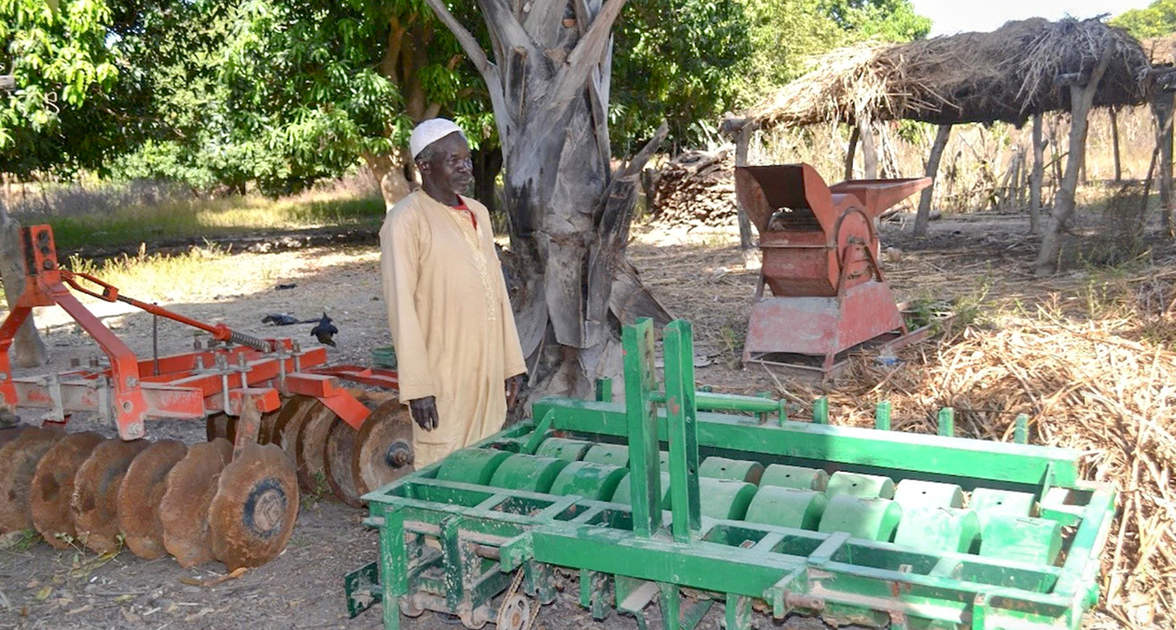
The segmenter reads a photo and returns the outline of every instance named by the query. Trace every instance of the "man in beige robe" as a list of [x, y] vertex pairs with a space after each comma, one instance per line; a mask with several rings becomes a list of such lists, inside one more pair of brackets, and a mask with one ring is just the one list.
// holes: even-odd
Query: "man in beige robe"
[[472, 184], [472, 165], [466, 140], [454, 123], [441, 118], [422, 122], [412, 133], [411, 149], [422, 178], [422, 188], [392, 206], [380, 231], [382, 285], [397, 358], [400, 399], [408, 404], [414, 420], [414, 461], [418, 470], [501, 429], [509, 406], [513, 407], [526, 370], [511, 307], [493, 241], [490, 218], [484, 205], [460, 194]]

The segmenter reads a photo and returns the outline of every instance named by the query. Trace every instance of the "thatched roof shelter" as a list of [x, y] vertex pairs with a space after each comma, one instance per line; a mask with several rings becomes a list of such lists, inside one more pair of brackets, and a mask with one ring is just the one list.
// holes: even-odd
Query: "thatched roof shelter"
[[836, 50], [817, 60], [812, 71], [783, 87], [772, 97], [748, 113], [748, 121], [767, 127], [778, 125], [798, 126], [833, 121], [912, 119], [938, 124], [1004, 121], [1019, 125], [1036, 113], [1070, 109], [1070, 91], [1061, 86], [1085, 80], [1107, 50], [1110, 60], [1094, 100], [1095, 107], [1139, 104], [1146, 100], [1152, 67], [1140, 43], [1124, 31], [1110, 26], [1097, 19], [1052, 21], [1036, 18], [1008, 23], [993, 32], [970, 32], [896, 45], [864, 45]]

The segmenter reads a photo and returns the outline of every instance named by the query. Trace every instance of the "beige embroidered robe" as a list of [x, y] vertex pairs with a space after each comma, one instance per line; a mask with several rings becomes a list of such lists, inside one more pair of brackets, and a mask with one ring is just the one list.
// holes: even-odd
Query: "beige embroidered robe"
[[418, 469], [501, 429], [506, 415], [505, 378], [526, 372], [515, 322], [494, 245], [490, 219], [485, 207], [471, 198], [461, 197], [478, 222], [476, 230], [466, 213], [436, 201], [423, 191], [414, 192], [395, 204], [388, 214], [380, 232], [382, 286], [397, 358], [401, 401], [435, 395], [439, 421], [439, 427], [427, 432], [414, 424], [415, 465]]

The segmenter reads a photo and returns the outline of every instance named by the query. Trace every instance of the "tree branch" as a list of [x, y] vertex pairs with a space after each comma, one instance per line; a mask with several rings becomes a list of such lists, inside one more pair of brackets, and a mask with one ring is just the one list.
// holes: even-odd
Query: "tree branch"
[[496, 30], [506, 38], [503, 47], [504, 51], [520, 46], [524, 46], [528, 48], [535, 48], [536, 44], [533, 39], [518, 20], [506, 0], [479, 0], [479, 4], [484, 12], [487, 25], [492, 32]]
[[454, 35], [471, 61], [489, 84], [493, 78], [497, 84], [497, 71], [493, 63], [491, 63], [475, 37], [455, 18], [445, 5], [443, 0], [426, 0], [427, 4], [431, 7], [437, 16]]
[[568, 104], [583, 87], [593, 68], [597, 67], [609, 43], [612, 28], [627, 0], [608, 0], [597, 14], [587, 32], [568, 56], [566, 65], [558, 77], [552, 95], [551, 111], [559, 111]]

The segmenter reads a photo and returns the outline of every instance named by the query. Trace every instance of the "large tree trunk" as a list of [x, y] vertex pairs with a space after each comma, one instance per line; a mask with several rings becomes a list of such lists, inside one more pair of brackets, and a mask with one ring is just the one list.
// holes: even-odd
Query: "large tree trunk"
[[1042, 135], [1042, 114], [1038, 113], [1033, 116], [1032, 125], [1032, 142], [1033, 162], [1030, 180], [1030, 233], [1035, 235], [1040, 233], [1040, 219], [1042, 207], [1042, 190], [1044, 175], [1044, 147]]
[[505, 203], [509, 217], [512, 255], [522, 262], [522, 290], [513, 297], [520, 337], [530, 370], [530, 382], [534, 391], [589, 397], [596, 378], [620, 374], [619, 322], [630, 322], [641, 315], [666, 320], [667, 314], [644, 288], [624, 256], [641, 167], [665, 134], [665, 125], [646, 148], [616, 175], [611, 171], [607, 113], [611, 64], [611, 29], [626, 0], [584, 0], [509, 3], [505, 0], [477, 0], [490, 35], [493, 59], [489, 58], [472, 34], [448, 11], [443, 0], [426, 0], [461, 43], [467, 55], [486, 81], [504, 154]]
[[[10, 310], [23, 292], [25, 285], [26, 272], [22, 250], [19, 224], [10, 217], [2, 200], [0, 200], [0, 275], [3, 279], [5, 298]], [[31, 312], [29, 316], [18, 330], [10, 350], [10, 358], [13, 365], [20, 367], [36, 367], [46, 365], [48, 358], [46, 345], [37, 333]]]
[[1061, 235], [1068, 227], [1076, 206], [1076, 193], [1079, 171], [1084, 161], [1089, 114], [1097, 88], [1111, 57], [1111, 46], [1106, 44], [1097, 64], [1082, 84], [1076, 83], [1069, 85], [1071, 101], [1071, 127], [1069, 137], [1069, 152], [1066, 162], [1065, 172], [1058, 187], [1053, 211], [1034, 266], [1034, 272], [1038, 277], [1056, 271], [1056, 262], [1060, 249]]
[[[937, 179], [940, 161], [950, 135], [952, 125], [946, 124], [938, 127], [936, 136], [930, 151], [925, 171], [925, 176]], [[931, 203], [935, 186], [934, 181], [932, 186], [926, 188], [922, 191], [913, 230], [914, 236], [925, 236], [930, 218]]]
[[496, 180], [502, 169], [503, 157], [500, 147], [495, 146], [490, 148], [481, 148], [472, 152], [472, 160], [475, 183], [474, 197], [486, 206], [489, 212], [493, 214], [497, 211], [497, 201]]

